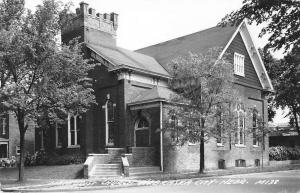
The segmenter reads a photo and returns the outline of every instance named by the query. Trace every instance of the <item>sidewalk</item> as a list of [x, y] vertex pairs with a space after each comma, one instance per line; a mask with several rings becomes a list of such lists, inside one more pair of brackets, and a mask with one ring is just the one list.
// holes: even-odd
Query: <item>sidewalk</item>
[[217, 176], [221, 176], [250, 173], [269, 172], [287, 170], [300, 170], [300, 164], [294, 165], [285, 166], [279, 167], [272, 167], [268, 166], [262, 169], [260, 168], [236, 168], [221, 170], [206, 171], [205, 174], [191, 173], [166, 173], [143, 176], [128, 177], [128, 178], [123, 177], [99, 179], [90, 179], [48, 180], [31, 179], [21, 184], [15, 182], [11, 180], [4, 183], [0, 187], [3, 192], [52, 192], [65, 191], [69, 192], [73, 191], [94, 190], [120, 188], [155, 185], [159, 185], [165, 181], [171, 180], [190, 179], [196, 179]]

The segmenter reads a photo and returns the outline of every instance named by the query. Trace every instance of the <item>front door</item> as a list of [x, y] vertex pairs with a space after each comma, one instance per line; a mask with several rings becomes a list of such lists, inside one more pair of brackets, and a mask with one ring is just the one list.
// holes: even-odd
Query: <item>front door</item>
[[138, 120], [137, 121], [135, 127], [135, 140], [134, 138], [135, 146], [138, 147], [146, 147], [150, 146], [150, 142], [151, 140], [150, 135], [151, 137], [150, 130], [150, 125], [148, 120], [144, 117], [143, 117]]

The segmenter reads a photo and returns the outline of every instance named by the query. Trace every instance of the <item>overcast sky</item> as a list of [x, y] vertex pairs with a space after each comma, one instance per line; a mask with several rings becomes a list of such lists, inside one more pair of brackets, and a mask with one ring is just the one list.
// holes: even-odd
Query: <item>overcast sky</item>
[[[238, 9], [242, 4], [242, 0], [158, 0], [86, 0], [85, 2], [89, 3], [89, 6], [95, 8], [97, 12], [104, 13], [114, 12], [119, 14], [119, 27], [117, 33], [118, 46], [133, 50], [185, 35], [212, 27], [216, 25], [225, 15], [233, 10]], [[260, 48], [264, 45], [266, 41], [257, 38], [259, 30], [257, 27], [251, 27], [251, 31], [255, 39], [256, 43]], [[42, 2], [41, 0], [26, 0], [26, 7], [32, 9], [38, 4]], [[83, 0], [72, 0], [74, 7], [79, 7], [79, 3]], [[63, 0], [63, 2], [67, 2], [67, 0]]]
[[[141, 48], [158, 43], [206, 29], [214, 26], [218, 24], [224, 16], [234, 10], [239, 9], [242, 5], [242, 0], [160, 0], [84, 0], [91, 7], [96, 8], [96, 12], [103, 13], [107, 13], [114, 12], [119, 14], [119, 27], [117, 31], [117, 42], [118, 46], [128, 49], [133, 50]], [[248, 27], [257, 47], [262, 47], [267, 43], [267, 38], [257, 38], [261, 28], [254, 25]], [[36, 5], [41, 3], [43, 0], [25, 0], [27, 8], [34, 10]], [[275, 118], [276, 122], [286, 122], [288, 119], [282, 119], [281, 111], [277, 113], [279, 117]], [[72, 0], [74, 5], [73, 10], [79, 6], [79, 2], [83, 0]], [[278, 58], [282, 57], [282, 55], [278, 53], [274, 54]], [[68, 2], [68, 0], [61, 0], [64, 2]]]

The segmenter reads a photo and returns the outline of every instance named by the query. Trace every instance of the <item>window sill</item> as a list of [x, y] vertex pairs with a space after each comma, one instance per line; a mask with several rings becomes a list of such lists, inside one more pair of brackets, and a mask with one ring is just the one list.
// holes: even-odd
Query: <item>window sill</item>
[[224, 147], [224, 144], [220, 143], [217, 143], [217, 147]]
[[70, 145], [72, 146], [68, 146], [67, 148], [80, 148], [80, 145]]
[[258, 148], [260, 146], [256, 145], [253, 145], [254, 148]]
[[235, 147], [243, 148], [247, 147], [243, 144], [235, 144]]
[[188, 142], [188, 146], [194, 146], [198, 144], [194, 143]]
[[234, 73], [234, 75], [242, 77], [246, 77], [245, 76], [244, 74]]
[[61, 146], [56, 146], [56, 149], [61, 149], [63, 147]]

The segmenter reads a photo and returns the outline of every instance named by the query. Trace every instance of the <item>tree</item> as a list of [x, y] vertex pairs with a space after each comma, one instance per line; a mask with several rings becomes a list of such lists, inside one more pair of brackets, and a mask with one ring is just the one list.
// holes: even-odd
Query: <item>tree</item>
[[[221, 123], [217, 119], [222, 117], [222, 119], [229, 116], [232, 111], [232, 105], [235, 100], [237, 95], [234, 88], [234, 78], [232, 64], [227, 61], [225, 57], [219, 58], [221, 49], [215, 48], [209, 50], [205, 55], [199, 54], [199, 55], [190, 53], [187, 57], [180, 57], [169, 64], [170, 73], [173, 77], [168, 86], [178, 94], [172, 97], [171, 101], [174, 105], [171, 106], [169, 110], [169, 115], [181, 122], [176, 126], [175, 130], [180, 131], [179, 141], [183, 144], [188, 141], [193, 143], [200, 142], [200, 167], [199, 172], [203, 174], [204, 166], [204, 143], [211, 137], [216, 137], [217, 133], [220, 133], [220, 128], [216, 125]], [[233, 127], [226, 127], [228, 124], [221, 124], [223, 125], [222, 129], [226, 128], [229, 129]], [[230, 119], [226, 119], [226, 123], [230, 123]], [[166, 127], [173, 128], [168, 126]]]
[[277, 106], [283, 108], [288, 107], [290, 112], [288, 114], [290, 117], [290, 121], [291, 125], [295, 127], [300, 137], [300, 128], [299, 124], [300, 120], [299, 121], [300, 113], [300, 71], [296, 71], [300, 66], [300, 57], [299, 59], [300, 50], [299, 48], [295, 48], [285, 56], [281, 61], [280, 66], [281, 74], [276, 79], [277, 81], [275, 85], [276, 92], [275, 93], [275, 101]]
[[[266, 48], [268, 47], [264, 47], [263, 49], [259, 49], [259, 53], [260, 53], [262, 59], [267, 71], [272, 83], [272, 85], [274, 85], [276, 84], [275, 80], [279, 75], [280, 77], [280, 60], [274, 58], [270, 51]], [[274, 93], [270, 92], [272, 93], [268, 93], [267, 97], [268, 105], [268, 121], [272, 121], [276, 114], [276, 109], [277, 107], [275, 103], [274, 97]]]
[[291, 125], [295, 127], [300, 136], [299, 122], [300, 110], [300, 70], [296, 70], [300, 68], [300, 61], [299, 54], [300, 56], [299, 48], [295, 47], [289, 52], [283, 59], [279, 60], [274, 59], [270, 52], [265, 47], [261, 53], [262, 57], [269, 75], [272, 81], [275, 91], [274, 93], [269, 95], [269, 102], [271, 102], [268, 107], [275, 108], [283, 108], [288, 107], [290, 113], [286, 116], [290, 116], [290, 121]]
[[251, 23], [255, 22], [258, 24], [267, 23], [266, 27], [263, 27], [261, 31], [260, 36], [262, 36], [268, 33], [270, 35], [267, 46], [269, 48], [273, 48], [276, 50], [283, 48], [287, 51], [295, 45], [300, 45], [300, 34], [299, 30], [300, 26], [300, 0], [243, 0], [243, 6], [239, 9], [225, 16], [219, 24], [221, 25], [232, 24], [239, 24], [242, 20], [247, 19]]
[[[58, 45], [56, 38], [59, 33], [62, 21], [65, 21], [66, 10], [69, 6], [63, 6], [55, 0], [44, 0], [42, 4], [38, 6], [35, 13], [27, 12], [22, 12], [23, 9], [16, 8], [16, 17], [12, 17], [8, 22], [2, 19], [4, 28], [1, 28], [0, 35], [0, 74], [1, 80], [0, 99], [2, 104], [6, 107], [7, 111], [12, 112], [16, 117], [20, 134], [19, 182], [24, 180], [24, 139], [29, 121], [35, 121], [46, 115], [53, 121], [58, 121], [69, 113], [81, 113], [86, 111], [90, 105], [95, 103], [95, 99], [88, 74], [89, 71], [93, 69], [94, 64], [85, 59], [82, 50], [81, 45], [75, 40], [68, 45]], [[1, 10], [8, 14], [13, 13], [6, 9], [6, 3], [19, 2], [18, 0], [11, 0], [0, 3]]]

